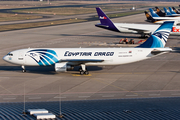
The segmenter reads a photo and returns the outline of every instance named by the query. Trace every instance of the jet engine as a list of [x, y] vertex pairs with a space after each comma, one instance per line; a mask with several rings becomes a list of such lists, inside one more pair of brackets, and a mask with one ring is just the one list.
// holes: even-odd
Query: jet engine
[[66, 72], [68, 70], [72, 70], [74, 67], [70, 65], [69, 65], [66, 63], [56, 63], [55, 66], [55, 71], [58, 72]]

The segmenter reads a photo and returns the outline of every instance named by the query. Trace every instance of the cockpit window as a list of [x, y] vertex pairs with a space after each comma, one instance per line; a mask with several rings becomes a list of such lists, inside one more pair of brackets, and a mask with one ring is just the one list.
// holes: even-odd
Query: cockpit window
[[9, 56], [13, 56], [13, 54], [11, 53], [6, 54]]

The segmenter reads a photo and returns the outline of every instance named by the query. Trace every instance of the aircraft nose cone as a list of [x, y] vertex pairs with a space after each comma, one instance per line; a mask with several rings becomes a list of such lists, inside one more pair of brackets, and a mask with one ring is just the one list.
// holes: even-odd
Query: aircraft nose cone
[[5, 61], [8, 61], [7, 55], [3, 57], [4, 62]]

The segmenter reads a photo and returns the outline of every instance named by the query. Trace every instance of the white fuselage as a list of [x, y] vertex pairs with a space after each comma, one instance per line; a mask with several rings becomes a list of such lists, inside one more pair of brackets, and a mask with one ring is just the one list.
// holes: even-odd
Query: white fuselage
[[176, 21], [176, 24], [179, 24], [180, 22], [180, 17], [153, 17], [153, 19], [157, 20], [153, 23], [164, 23], [164, 21]]
[[[159, 28], [160, 25], [152, 24], [137, 24], [121, 23], [114, 23], [114, 24], [119, 31], [125, 33], [135, 33], [139, 34], [143, 33], [146, 34], [150, 34], [152, 33]], [[170, 34], [173, 35], [180, 35], [180, 26], [173, 26], [173, 28]]]
[[[87, 62], [86, 65], [116, 65], [130, 63], [146, 59], [156, 55], [151, 54], [151, 50], [152, 52], [155, 48], [32, 48], [34, 49], [28, 48], [30, 49], [22, 49], [13, 51], [9, 53], [11, 55], [5, 55], [3, 59], [8, 62], [20, 65], [31, 66], [39, 66], [44, 65], [42, 66], [52, 65], [60, 62], [63, 60], [104, 60], [101, 62]], [[47, 50], [51, 50], [51, 53], [47, 53], [51, 55], [45, 58], [43, 55], [47, 52], [41, 53], [36, 52], [40, 49]], [[52, 63], [52, 57], [51, 57], [52, 53], [55, 54], [56, 54], [57, 61], [54, 61], [54, 63]], [[73, 65], [79, 65], [79, 63], [73, 62], [68, 62], [68, 64]], [[168, 49], [169, 51], [169, 48], [156, 48], [156, 49], [160, 50], [164, 50]], [[43, 64], [38, 64], [38, 61], [42, 60], [43, 57]], [[28, 52], [31, 51], [34, 50], [33, 52]], [[51, 62], [47, 61], [50, 60], [51, 60]]]

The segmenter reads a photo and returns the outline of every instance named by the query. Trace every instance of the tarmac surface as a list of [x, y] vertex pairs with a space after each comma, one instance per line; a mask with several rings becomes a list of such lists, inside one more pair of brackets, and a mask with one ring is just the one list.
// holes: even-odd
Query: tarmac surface
[[[77, 19], [75, 18], [79, 19], [94, 20], [95, 18], [93, 17], [97, 16], [97, 13], [82, 14], [76, 15], [50, 15], [46, 14], [48, 15], [42, 14], [33, 14], [29, 13], [31, 14], [25, 13], [17, 13], [19, 14], [23, 14], [32, 15], [40, 16], [44, 17], [40, 19], [27, 20], [11, 21], [0, 22], [0, 25], [5, 25], [18, 24], [29, 23], [38, 22], [53, 21], [58, 20], [73, 19]], [[12, 11], [12, 10], [16, 10], [31, 9], [36, 9], [34, 8], [16, 8], [14, 9], [1, 9], [0, 12], [8, 13], [12, 13], [16, 14], [13, 12]], [[126, 12], [130, 12], [133, 10], [125, 9], [121, 11], [118, 11], [104, 12], [108, 15], [109, 14], [122, 13]], [[137, 10], [145, 10], [149, 9], [149, 7], [146, 7], [142, 8], [137, 8]], [[56, 8], [64, 7], [68, 7], [66, 6], [54, 6], [55, 8], [58, 7]], [[71, 5], [72, 7], [76, 7], [77, 6]], [[83, 6], [87, 6], [85, 5], [80, 5]], [[42, 7], [37, 7], [40, 8], [44, 8]], [[48, 6], [47, 8], [49, 8]]]
[[[62, 101], [85, 100], [110, 99], [142, 98], [163, 97], [180, 97], [180, 80], [179, 82], [180, 74], [179, 72], [180, 68], [180, 53], [168, 53], [150, 59], [129, 64], [114, 66], [88, 66], [87, 68], [91, 74], [79, 76], [78, 67], [71, 71], [64, 73], [55, 73], [53, 66], [47, 67], [26, 67], [27, 72], [23, 74], [20, 66], [14, 65], [6, 62], [1, 59], [0, 62], [0, 102], [4, 103], [9, 102], [21, 102], [25, 100], [26, 102], [43, 101], [58, 101], [60, 97]], [[91, 47], [95, 48], [100, 47], [91, 43], [105, 42], [108, 43], [117, 42], [122, 38], [132, 38], [141, 40], [143, 38], [137, 38], [141, 35], [131, 34], [125, 34], [113, 32], [95, 27], [94, 24], [99, 23], [99, 21], [94, 21], [92, 22], [88, 22], [55, 26], [20, 30], [3, 32], [0, 33], [0, 59], [9, 52], [18, 49], [31, 47], [32, 48], [53, 48], [57, 47], [60, 48], [85, 47], [83, 48]], [[144, 13], [135, 15], [112, 19], [113, 22], [140, 23], [144, 22], [145, 18]], [[179, 40], [179, 36], [170, 36], [166, 46], [178, 49], [180, 48]]]
[[[25, 108], [26, 110], [31, 109], [45, 109], [56, 116], [56, 120], [179, 120], [180, 118], [179, 111], [180, 113], [180, 99], [179, 97], [176, 97], [172, 98], [151, 98], [143, 99], [145, 98], [137, 99], [128, 99], [106, 100], [90, 100], [74, 101], [52, 102], [29, 102], [25, 104]], [[32, 115], [28, 114], [24, 115], [22, 114], [24, 106], [24, 103], [0, 103], [0, 119], [7, 120], [11, 119], [16, 120], [30, 120], [37, 119]], [[61, 115], [63, 115], [63, 119], [59, 117], [60, 111], [61, 108]]]

